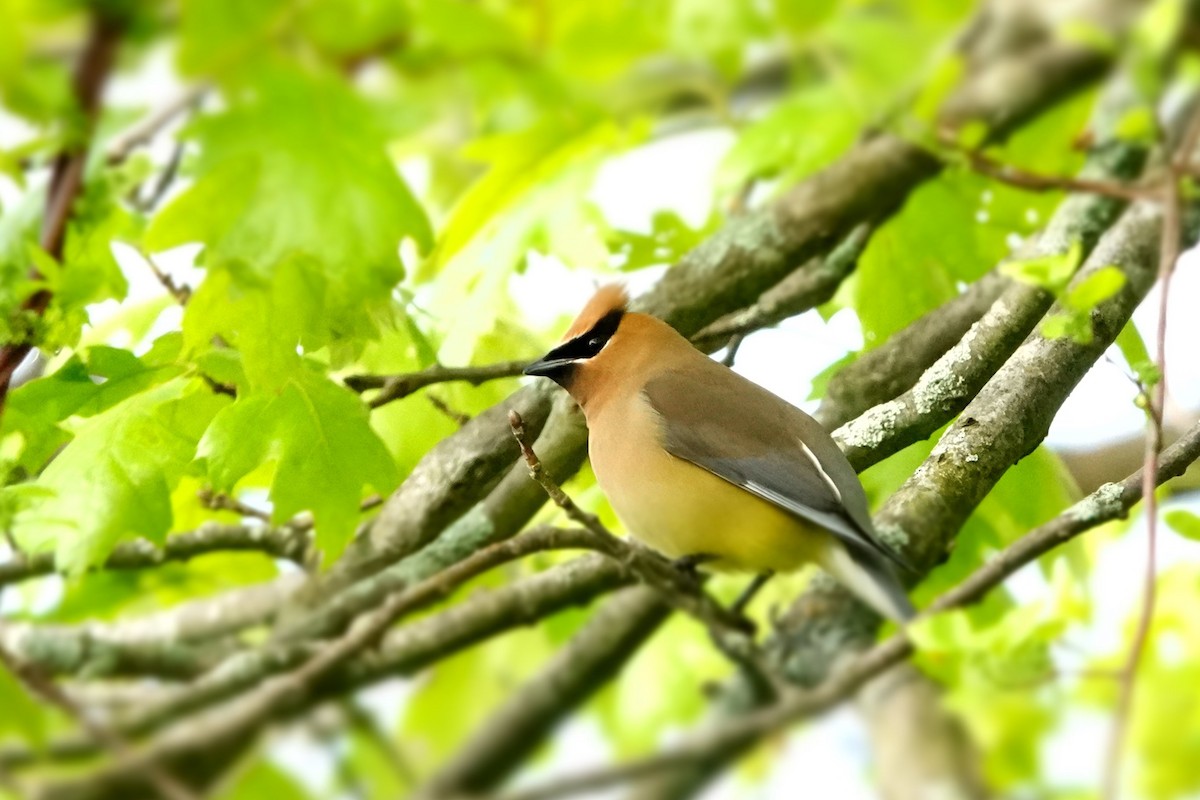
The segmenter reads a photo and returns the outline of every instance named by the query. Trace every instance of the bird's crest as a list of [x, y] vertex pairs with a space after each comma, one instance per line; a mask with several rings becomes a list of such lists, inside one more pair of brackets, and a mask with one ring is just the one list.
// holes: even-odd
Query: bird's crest
[[615, 283], [610, 283], [600, 287], [587, 303], [566, 332], [561, 341], [568, 341], [592, 329], [601, 319], [614, 312], [625, 312], [629, 302], [629, 294], [623, 285]]

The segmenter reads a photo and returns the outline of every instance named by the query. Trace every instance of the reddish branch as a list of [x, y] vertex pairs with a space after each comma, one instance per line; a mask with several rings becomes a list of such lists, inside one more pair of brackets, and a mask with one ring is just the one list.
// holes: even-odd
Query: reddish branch
[[1166, 373], [1165, 350], [1170, 284], [1180, 253], [1182, 222], [1180, 182], [1200, 136], [1200, 113], [1193, 118], [1175, 156], [1171, 159], [1159, 193], [1163, 211], [1159, 266], [1159, 314], [1156, 332], [1156, 362], [1158, 380], [1145, 394], [1148, 403], [1143, 472], [1144, 515], [1147, 526], [1147, 556], [1142, 591], [1142, 605], [1127, 657], [1120, 673], [1120, 688], [1108, 746], [1102, 793], [1104, 800], [1115, 800], [1119, 795], [1121, 756], [1131, 714], [1138, 672], [1151, 630], [1156, 602], [1157, 556], [1157, 499], [1153, 491], [1156, 484], [1163, 438], [1163, 415], [1166, 397]]
[[[39, 239], [40, 248], [56, 260], [61, 258], [71, 208], [81, 192], [90, 141], [99, 114], [103, 88], [111, 71], [120, 37], [120, 27], [115, 21], [98, 14], [93, 17], [88, 39], [74, 73], [73, 88], [77, 104], [86, 122], [85, 128], [77, 142], [63, 150], [55, 160], [47, 193], [46, 207]], [[27, 339], [5, 345], [0, 351], [0, 414], [3, 410], [5, 398], [14, 373], [32, 349], [33, 343]], [[21, 309], [37, 316], [43, 315], [52, 297], [47, 289], [40, 289], [25, 301]], [[42, 275], [32, 267], [30, 278], [37, 281]]]
[[951, 147], [954, 155], [963, 158], [970, 169], [996, 181], [1034, 192], [1060, 191], [1071, 193], [1095, 194], [1130, 201], [1159, 198], [1160, 194], [1156, 186], [1135, 185], [1080, 177], [1041, 174], [995, 160], [978, 150], [971, 150], [955, 147], [954, 142], [943, 139], [943, 143]]

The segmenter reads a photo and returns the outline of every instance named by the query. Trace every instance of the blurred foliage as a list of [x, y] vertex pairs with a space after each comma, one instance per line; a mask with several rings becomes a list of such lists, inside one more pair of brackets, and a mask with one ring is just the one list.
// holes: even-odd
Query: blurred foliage
[[[652, 270], [675, 262], [745, 207], [762, 203], [834, 161], [868, 131], [887, 129], [927, 143], [938, 106], [960, 83], [967, 65], [945, 45], [975, 9], [967, 0], [254, 0], [0, 0], [0, 95], [4, 108], [0, 162], [0, 342], [31, 342], [47, 353], [46, 373], [11, 392], [0, 425], [0, 527], [25, 549], [53, 551], [61, 574], [5, 593], [14, 617], [64, 624], [145, 613], [276, 576], [284, 568], [260, 554], [220, 554], [139, 572], [87, 572], [121, 543], [239, 519], [198, 499], [204, 488], [229, 493], [283, 521], [310, 511], [327, 567], [363, 521], [362, 500], [391, 490], [457, 424], [421, 393], [373, 410], [341, 382], [347, 374], [401, 372], [535, 356], [556, 338], [577, 296], [595, 277]], [[1012, 796], [1063, 796], [1082, 787], [1055, 784], [1046, 749], [1080, 709], [1114, 702], [1102, 680], [1065, 681], [1061, 643], [1087, 629], [1092, 551], [1078, 542], [1043, 559], [1035, 595], [997, 592], [977, 608], [931, 618], [916, 630], [920, 666], [947, 687], [946, 702], [984, 749], [989, 783]], [[427, 775], [590, 617], [579, 608], [460, 653], [398, 689], [401, 701], [372, 710], [384, 737], [350, 724], [330, 749], [339, 776], [331, 789], [259, 752], [223, 791], [226, 797], [396, 796]], [[872, 237], [855, 273], [823, 312], [852, 308], [870, 349], [1005, 259], [1046, 221], [1061, 195], [1025, 193], [953, 166], [918, 190]], [[1151, 799], [1199, 791], [1197, 575], [1185, 568], [1166, 576], [1154, 648], [1144, 666], [1135, 732], [1138, 789]], [[587, 707], [588, 720], [615, 755], [646, 753], [709, 706], [701, 686], [731, 673], [695, 623], [673, 618]], [[969, 520], [953, 551], [914, 595], [922, 605], [1074, 499], [1075, 489], [1052, 453], [1040, 449], [1014, 466]], [[91, 154], [59, 259], [40, 246], [49, 171], [59, 151], [86, 143], [89, 126], [71, 91], [71, 71], [94, 12], [123, 31], [113, 90], [90, 139]], [[710, 160], [700, 215], [636, 178], [616, 203], [596, 189], [641, 147], [713, 136], [726, 143]], [[1065, 99], [988, 155], [1047, 175], [1074, 173], [1094, 93]], [[1042, 327], [1046, 335], [1090, 336], [1087, 313], [1121, 287], [1120, 273], [1104, 269], [1068, 290], [1080, 253], [1013, 263], [1005, 269], [1060, 295], [1065, 310]], [[121, 161], [103, 156], [127, 127], [197, 85], [201, 95], [160, 138], [180, 147], [180, 172], [161, 203], [151, 202], [172, 148], [139, 148]], [[1136, 29], [1128, 60], [1144, 94], [1156, 98], [1181, 4], [1155, 2]], [[64, 724], [0, 669], [0, 737], [40, 742]], [[478, 386], [442, 384], [427, 391], [457, 413], [474, 415], [520, 385], [509, 378]], [[875, 505], [897, 488], [931, 451], [927, 441], [894, 456], [863, 475]], [[777, 579], [753, 610], [761, 626], [810, 576]], [[1126, 361], [1147, 386], [1159, 378], [1134, 327], [1119, 340]], [[586, 468], [567, 487], [579, 501], [618, 525]], [[1121, 120], [1121, 136], [1145, 142], [1158, 136], [1150, 102]], [[451, 600], [558, 561], [556, 553], [484, 577]], [[1085, 25], [1064, 23], [1062, 34], [1095, 47], [1119, 46]], [[159, 269], [192, 291], [184, 309], [153, 280]], [[1196, 515], [1177, 509], [1166, 520], [1186, 539], [1200, 538]], [[22, 308], [42, 288], [54, 297], [42, 316]], [[988, 131], [969, 126], [959, 133], [964, 147], [982, 143]], [[713, 589], [728, 601], [741, 580], [720, 577]]]

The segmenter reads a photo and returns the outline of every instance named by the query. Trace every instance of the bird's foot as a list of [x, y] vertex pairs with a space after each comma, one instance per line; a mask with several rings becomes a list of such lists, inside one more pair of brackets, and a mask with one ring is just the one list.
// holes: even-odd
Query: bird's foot
[[672, 562], [676, 569], [695, 582], [700, 582], [700, 577], [698, 567], [702, 564], [715, 560], [716, 556], [709, 554], [697, 553], [683, 556], [676, 559]]
[[745, 617], [745, 610], [749, 604], [761, 589], [774, 575], [774, 571], [768, 570], [755, 576], [730, 607], [730, 611], [735, 614], [740, 616]]

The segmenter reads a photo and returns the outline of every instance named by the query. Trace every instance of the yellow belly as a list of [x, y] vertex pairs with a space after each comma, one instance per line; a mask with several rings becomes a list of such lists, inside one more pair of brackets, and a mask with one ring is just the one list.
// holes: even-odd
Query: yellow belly
[[591, 438], [590, 457], [599, 483], [630, 534], [670, 558], [702, 554], [716, 558], [706, 568], [786, 572], [819, 559], [830, 538], [828, 533], [793, 516], [689, 462], [671, 456], [659, 445], [653, 412], [635, 408], [623, 418], [620, 434]]

